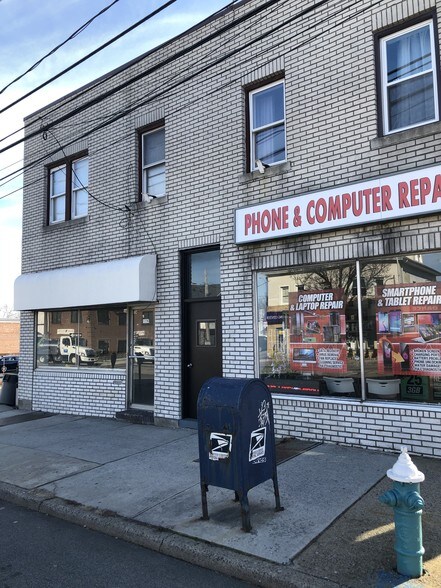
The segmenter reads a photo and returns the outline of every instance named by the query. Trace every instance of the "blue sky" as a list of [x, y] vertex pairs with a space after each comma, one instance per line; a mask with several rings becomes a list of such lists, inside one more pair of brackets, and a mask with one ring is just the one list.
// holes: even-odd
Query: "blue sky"
[[[0, 0], [0, 89], [10, 82], [65, 39], [102, 9], [112, 4], [112, 0]], [[0, 115], [0, 135], [4, 137], [22, 126], [23, 117], [58, 98], [184, 31], [224, 6], [230, 5], [230, 0], [177, 0], [174, 4], [88, 61], [6, 112]], [[136, 0], [120, 0], [97, 19], [84, 31], [27, 75], [0, 95], [0, 108], [4, 107], [39, 85], [163, 4], [165, 0], [158, 1]], [[20, 274], [21, 238], [21, 218], [22, 198], [21, 177], [5, 184], [0, 179], [0, 251], [2, 261], [0, 275], [0, 316], [2, 307], [13, 305], [13, 281]], [[0, 178], [22, 165], [22, 146], [0, 154]], [[6, 147], [7, 142], [0, 142], [0, 148]], [[20, 190], [12, 195], [7, 195], [14, 190]]]

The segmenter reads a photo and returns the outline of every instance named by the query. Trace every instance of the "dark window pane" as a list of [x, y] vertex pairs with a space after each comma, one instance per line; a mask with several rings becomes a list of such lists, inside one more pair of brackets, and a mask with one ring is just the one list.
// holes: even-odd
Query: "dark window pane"
[[435, 110], [433, 80], [432, 73], [420, 77], [406, 81], [390, 87], [388, 96], [390, 128], [392, 130], [409, 126], [434, 119], [435, 115]]
[[284, 107], [283, 84], [279, 84], [253, 94], [253, 127], [258, 128], [284, 119]]
[[219, 250], [215, 250], [204, 252], [191, 254], [189, 257], [190, 261], [190, 297], [195, 298], [216, 297], [220, 295], [220, 254]]
[[428, 25], [426, 27], [409, 32], [387, 42], [387, 75], [389, 83], [404, 78], [426, 71], [432, 67], [430, 39], [430, 29]]

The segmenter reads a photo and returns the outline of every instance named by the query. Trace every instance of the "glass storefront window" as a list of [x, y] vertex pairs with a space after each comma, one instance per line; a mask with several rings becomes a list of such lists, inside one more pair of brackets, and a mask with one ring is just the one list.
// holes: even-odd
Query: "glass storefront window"
[[441, 281], [437, 282], [440, 272], [424, 264], [421, 256], [411, 255], [397, 259], [371, 260], [362, 264], [354, 263], [315, 266], [298, 270], [257, 274], [257, 340], [259, 376], [265, 380], [271, 391], [278, 393], [337, 396], [378, 400], [393, 400], [431, 402], [441, 402]]
[[72, 309], [57, 311], [42, 311], [37, 313], [36, 346], [36, 366], [71, 367], [119, 368], [124, 369], [126, 365], [126, 351], [127, 347], [126, 320], [121, 320], [121, 316], [125, 316], [127, 311], [124, 307], [113, 307], [109, 308]]
[[258, 274], [258, 338], [260, 375], [272, 391], [298, 394], [319, 395], [330, 392], [359, 396], [360, 358], [357, 305], [354, 284], [356, 277], [356, 265], [352, 263], [338, 268], [334, 266], [322, 266], [304, 271], [275, 274]]

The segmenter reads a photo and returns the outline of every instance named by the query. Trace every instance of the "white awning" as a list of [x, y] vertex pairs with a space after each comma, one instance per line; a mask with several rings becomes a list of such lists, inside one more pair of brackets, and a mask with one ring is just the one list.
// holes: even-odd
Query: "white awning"
[[62, 308], [76, 308], [99, 305], [141, 302], [150, 302], [156, 300], [156, 255], [151, 254], [133, 257], [100, 263], [90, 264], [33, 273], [23, 274], [16, 279], [14, 290], [14, 310], [38, 310]]

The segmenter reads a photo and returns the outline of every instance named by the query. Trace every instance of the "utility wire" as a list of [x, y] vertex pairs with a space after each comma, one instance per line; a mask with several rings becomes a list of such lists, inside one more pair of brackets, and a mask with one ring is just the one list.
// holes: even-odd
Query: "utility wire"
[[[7, 180], [0, 184], [0, 187], [20, 177], [25, 169], [31, 169], [42, 162], [54, 153], [42, 157], [37, 160], [33, 163], [25, 165], [20, 169], [17, 169], [10, 173], [6, 176], [0, 178], [0, 181]], [[209, 18], [211, 18], [225, 11], [225, 10], [238, 2], [238, 0], [232, 0], [229, 4], [216, 12]], [[183, 72], [178, 72], [169, 76], [166, 81], [162, 80], [160, 88], [161, 87], [165, 86], [163, 85], [181, 74]], [[209, 55], [214, 53], [219, 50], [216, 48], [210, 51], [204, 55], [201, 59], [205, 59]], [[92, 121], [82, 120], [83, 126], [92, 122], [96, 122], [96, 118]], [[7, 136], [0, 140], [1, 141], [20, 131], [16, 131]], [[235, 38], [234, 34], [225, 42], [229, 42]], [[245, 30], [245, 31], [252, 27], [255, 23], [251, 23]], [[78, 124], [75, 124], [74, 127], [78, 130]], [[283, 0], [283, 4], [284, 4], [290, 0]], [[262, 15], [259, 20], [261, 20], [266, 16]], [[102, 119], [106, 120], [110, 117], [107, 116]], [[186, 67], [184, 71], [188, 71], [188, 67]], [[15, 163], [23, 162], [23, 159]], [[5, 169], [12, 166], [7, 166], [2, 169]], [[27, 140], [28, 136], [23, 139]], [[92, 88], [88, 87], [88, 91]], [[23, 128], [19, 130], [24, 130], [24, 126]], [[40, 126], [40, 132], [42, 129]], [[48, 113], [51, 114], [52, 111]], [[15, 191], [11, 193], [15, 193]]]
[[[190, 45], [166, 58], [139, 74], [78, 107], [72, 111], [50, 123], [50, 126], [54, 126], [97, 104], [121, 90], [153, 73], [165, 66], [182, 57], [219, 36], [231, 28], [245, 21], [281, 0], [268, 0], [262, 5], [260, 5], [233, 22], [208, 35], [202, 39]], [[65, 108], [71, 101], [76, 101], [84, 95], [89, 93], [121, 72], [119, 68], [99, 80], [91, 87], [90, 85], [85, 88], [66, 100], [44, 115], [49, 116], [61, 108]], [[5, 148], [1, 149], [0, 153], [17, 145], [23, 142], [25, 137], [10, 144]], [[25, 128], [25, 127], [0, 139], [0, 143]], [[26, 139], [39, 134], [40, 131], [47, 130], [48, 127], [27, 135]], [[0, 111], [0, 114], [15, 104], [15, 102]], [[328, 2], [330, 0], [321, 0], [318, 5]], [[165, 7], [177, 0], [170, 0]], [[213, 15], [223, 12], [225, 7]], [[55, 77], [63, 76], [62, 72]], [[235, 4], [234, 0], [229, 4]], [[156, 47], [152, 52], [157, 51]], [[137, 59], [138, 62], [143, 56]], [[37, 91], [40, 87], [31, 92]]]
[[120, 0], [114, 0], [111, 4], [101, 10], [75, 31], [66, 39], [61, 43], [55, 47], [31, 66], [27, 70], [17, 77], [10, 82], [0, 90], [0, 95], [7, 89], [22, 78], [35, 69], [46, 59], [58, 51], [62, 47], [81, 33], [97, 18], [103, 14], [116, 4]]
[[116, 41], [159, 13], [178, 0], [170, 0], [157, 9], [148, 14], [148, 15], [120, 33], [76, 62], [46, 81], [0, 110], [0, 114], [5, 112], [17, 104], [49, 84], [76, 67]]
[[[75, 171], [72, 166], [72, 172], [74, 176], [77, 180], [82, 188], [90, 195], [92, 199], [96, 201], [100, 204], [106, 207], [117, 211], [126, 213], [131, 211], [124, 208], [118, 207], [119, 206], [109, 204], [101, 200], [95, 196], [89, 191], [88, 187], [84, 186], [81, 180]], [[50, 133], [62, 152], [65, 158], [67, 158], [64, 148], [59, 141], [52, 130], [48, 129], [47, 133]]]
[[[336, 24], [308, 39], [291, 48], [282, 55], [283, 55], [296, 50], [319, 37], [320, 36], [355, 17], [381, 3], [384, 0], [377, 0], [368, 6], [353, 14]], [[236, 82], [242, 78], [242, 75], [227, 82], [205, 94], [187, 102], [183, 105], [181, 104], [172, 114], [181, 110], [190, 104], [192, 104], [213, 94]], [[65, 144], [66, 147], [77, 141], [82, 139], [99, 129], [104, 127], [113, 122], [115, 117], [112, 120], [104, 122], [93, 129]], [[158, 94], [157, 94], [135, 107], [130, 108], [129, 111], [118, 115], [115, 120], [119, 119], [140, 106], [144, 105], [158, 97]], [[304, 31], [316, 28], [317, 25], [322, 24], [344, 11], [346, 9], [340, 9], [340, 10], [308, 28]], [[37, 160], [25, 166], [23, 169], [37, 165], [46, 159], [46, 157], [42, 157]], [[287, 42], [292, 39], [292, 38], [279, 42], [268, 49], [263, 50], [261, 54], [273, 49], [274, 47]], [[174, 88], [170, 88], [160, 93], [161, 94], [166, 93], [178, 86], [185, 81], [189, 81], [187, 77], [185, 80], [175, 84]], [[194, 77], [213, 66], [211, 63], [196, 74], [192, 74], [190, 78]], [[348, 8], [352, 8], [363, 0], [357, 0]], [[254, 53], [251, 57], [246, 59], [244, 63], [256, 57]], [[115, 143], [119, 143], [120, 141], [125, 139], [129, 135], [127, 135], [122, 138], [117, 140]], [[266, 63], [262, 63], [255, 69], [259, 69], [267, 64]], [[1, 197], [0, 198], [3, 198], [19, 190], [14, 190], [14, 191]], [[224, 74], [226, 70], [222, 70], [221, 74], [215, 74], [213, 77]], [[50, 155], [54, 154], [59, 150], [55, 150]], [[233, 69], [237, 66], [232, 66], [228, 69]], [[6, 176], [0, 180], [5, 180], [8, 176]], [[32, 185], [36, 182], [32, 181], [29, 185]], [[274, 60], [271, 58], [267, 63]]]

